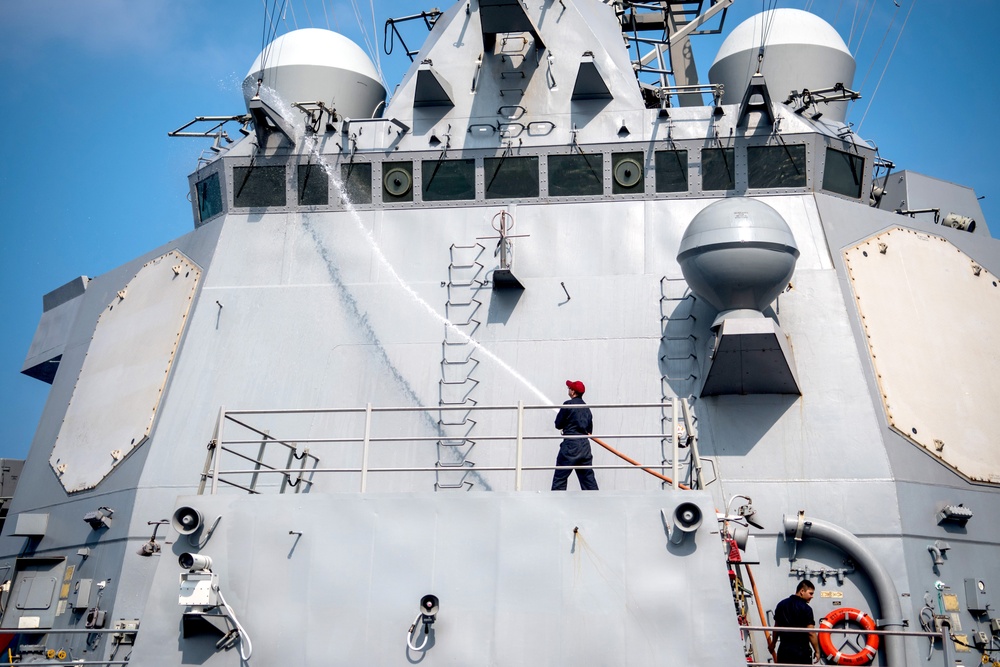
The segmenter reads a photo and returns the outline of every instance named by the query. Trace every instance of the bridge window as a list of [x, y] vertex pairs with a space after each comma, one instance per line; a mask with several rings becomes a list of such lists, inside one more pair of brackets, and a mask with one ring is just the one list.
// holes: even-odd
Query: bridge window
[[223, 209], [219, 173], [217, 172], [196, 183], [196, 189], [197, 199], [198, 205], [199, 221], [204, 222], [222, 212]]
[[364, 162], [341, 164], [341, 195], [347, 199], [351, 204], [370, 204], [372, 200], [372, 164]]
[[286, 202], [285, 166], [266, 166], [253, 165], [245, 167], [233, 167], [234, 197], [234, 206], [239, 207], [262, 207], [285, 206]]
[[726, 148], [722, 149], [702, 149], [702, 190], [730, 190], [735, 189], [735, 153], [733, 148]]
[[329, 200], [329, 180], [325, 170], [320, 164], [300, 164], [297, 171], [298, 179], [298, 201], [300, 205], [327, 205]]
[[823, 183], [823, 189], [832, 192], [855, 198], [860, 198], [862, 185], [864, 178], [864, 159], [859, 156], [827, 147]]
[[492, 158], [488, 157], [484, 159], [485, 193], [486, 199], [539, 197], [539, 162], [538, 157], [506, 157]]
[[548, 175], [549, 195], [554, 196], [575, 196], [598, 195], [603, 194], [603, 154], [575, 154], [573, 155], [550, 155], [548, 159]]
[[475, 159], [447, 160], [439, 160], [426, 160], [422, 162], [422, 188], [424, 201], [444, 201], [467, 200], [475, 199], [476, 188], [475, 177]]
[[656, 151], [655, 156], [655, 186], [656, 192], [686, 192], [688, 188], [688, 169], [687, 150], [668, 150], [666, 151]]
[[774, 146], [751, 146], [747, 148], [748, 187], [753, 188], [785, 188], [806, 186], [806, 149], [804, 145], [783, 145]]

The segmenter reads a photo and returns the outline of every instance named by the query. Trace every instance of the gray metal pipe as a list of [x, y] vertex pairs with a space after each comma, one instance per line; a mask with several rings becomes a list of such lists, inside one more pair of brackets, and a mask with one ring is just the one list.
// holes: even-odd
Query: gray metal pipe
[[[853, 558], [859, 567], [867, 573], [873, 584], [877, 595], [882, 618], [880, 628], [903, 628], [902, 610], [897, 591], [888, 571], [862, 543], [855, 535], [840, 527], [822, 520], [807, 518], [803, 515], [792, 517], [784, 516], [783, 521], [785, 535], [800, 538], [811, 537], [825, 541], [839, 548]], [[906, 667], [903, 637], [891, 635], [884, 638], [888, 667]]]

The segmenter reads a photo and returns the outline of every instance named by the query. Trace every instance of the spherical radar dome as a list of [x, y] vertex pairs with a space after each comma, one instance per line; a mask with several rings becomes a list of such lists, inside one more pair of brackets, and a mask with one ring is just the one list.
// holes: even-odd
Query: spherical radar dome
[[369, 118], [381, 111], [381, 105], [386, 97], [386, 91], [372, 62], [360, 47], [345, 36], [328, 30], [310, 28], [292, 31], [277, 38], [256, 58], [241, 86], [247, 103], [258, 92], [258, 79], [262, 80], [261, 87], [261, 98], [276, 108], [287, 120], [293, 103], [321, 101], [336, 108], [339, 115], [349, 118]]
[[790, 228], [780, 214], [767, 204], [746, 197], [732, 197], [712, 203], [694, 217], [683, 234], [677, 258], [684, 276], [692, 291], [721, 312], [716, 324], [728, 316], [758, 317], [787, 284], [792, 275], [799, 252]]
[[[815, 90], [832, 87], [839, 82], [848, 88], [852, 87], [856, 63], [838, 32], [824, 20], [811, 13], [794, 9], [775, 9], [755, 15], [738, 25], [723, 43], [709, 71], [710, 83], [724, 85], [723, 104], [739, 104], [756, 69], [762, 34], [766, 34], [765, 55], [761, 71], [765, 78], [771, 98], [776, 103], [784, 102], [792, 91]], [[844, 121], [847, 102], [832, 102], [827, 104], [819, 104], [816, 110], [833, 120]]]

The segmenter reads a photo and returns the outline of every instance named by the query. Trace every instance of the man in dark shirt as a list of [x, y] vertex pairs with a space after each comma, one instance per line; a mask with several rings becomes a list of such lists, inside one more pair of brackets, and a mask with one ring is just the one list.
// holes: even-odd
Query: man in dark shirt
[[[555, 420], [555, 427], [561, 430], [564, 436], [593, 434], [593, 418], [589, 408], [564, 408], [559, 410]], [[567, 438], [562, 441], [556, 462], [556, 466], [592, 466], [592, 452], [588, 438]], [[567, 380], [569, 398], [563, 405], [575, 405], [584, 404], [582, 396], [585, 392], [585, 385], [580, 381]], [[595, 474], [591, 468], [577, 468], [576, 470], [582, 490], [598, 490]], [[555, 470], [551, 490], [566, 490], [571, 469]]]
[[[774, 614], [774, 627], [815, 628], [815, 617], [809, 604], [815, 594], [815, 586], [809, 580], [803, 580], [798, 585], [794, 594], [776, 604]], [[811, 664], [819, 660], [820, 654], [817, 633], [789, 633], [773, 632], [769, 642], [769, 649], [773, 654], [775, 645], [778, 645], [777, 662], [791, 664]]]

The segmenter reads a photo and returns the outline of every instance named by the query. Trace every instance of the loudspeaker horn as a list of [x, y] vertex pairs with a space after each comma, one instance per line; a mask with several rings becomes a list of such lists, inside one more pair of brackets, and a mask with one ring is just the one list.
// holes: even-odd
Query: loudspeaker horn
[[438, 611], [439, 605], [439, 600], [435, 595], [429, 594], [422, 597], [420, 601], [420, 613], [424, 616], [431, 617], [435, 616]]
[[171, 525], [180, 535], [192, 535], [202, 527], [204, 522], [202, 514], [194, 508], [187, 506], [180, 506], [174, 513], [171, 520]]
[[683, 502], [678, 505], [673, 512], [670, 539], [674, 544], [680, 544], [686, 534], [695, 532], [701, 524], [702, 520], [702, 513], [699, 507], [695, 504], [691, 502]]

